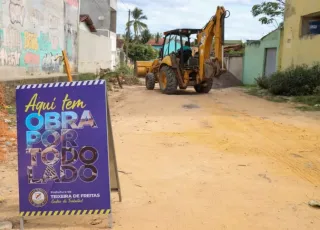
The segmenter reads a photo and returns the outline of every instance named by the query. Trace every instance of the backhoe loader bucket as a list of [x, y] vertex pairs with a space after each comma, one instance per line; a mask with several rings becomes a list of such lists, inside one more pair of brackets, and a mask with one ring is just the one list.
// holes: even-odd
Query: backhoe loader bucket
[[153, 63], [153, 61], [136, 61], [135, 66], [135, 73], [136, 77], [141, 78], [147, 77], [146, 76], [147, 74], [151, 68]]

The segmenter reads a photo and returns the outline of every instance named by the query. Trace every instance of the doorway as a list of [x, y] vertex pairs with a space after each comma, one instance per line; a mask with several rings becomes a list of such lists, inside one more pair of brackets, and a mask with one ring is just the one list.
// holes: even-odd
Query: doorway
[[276, 72], [277, 54], [277, 48], [267, 48], [265, 54], [265, 60], [264, 75], [268, 77], [275, 72]]

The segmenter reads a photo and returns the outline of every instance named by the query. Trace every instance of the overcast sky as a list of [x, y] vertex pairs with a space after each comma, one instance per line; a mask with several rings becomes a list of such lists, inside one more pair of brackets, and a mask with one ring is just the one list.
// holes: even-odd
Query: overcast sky
[[261, 25], [257, 18], [254, 18], [250, 12], [253, 5], [261, 2], [264, 0], [118, 0], [117, 25], [117, 33], [124, 34], [125, 28], [125, 24], [128, 19], [128, 9], [133, 9], [137, 7], [142, 9], [144, 13], [148, 18], [145, 22], [152, 33], [161, 32], [172, 29], [185, 27], [188, 28], [202, 28], [214, 14], [218, 5], [223, 6], [230, 11], [230, 17], [226, 19], [225, 25], [226, 29], [225, 34], [225, 39], [240, 40], [260, 39], [263, 36], [275, 29], [275, 25]]

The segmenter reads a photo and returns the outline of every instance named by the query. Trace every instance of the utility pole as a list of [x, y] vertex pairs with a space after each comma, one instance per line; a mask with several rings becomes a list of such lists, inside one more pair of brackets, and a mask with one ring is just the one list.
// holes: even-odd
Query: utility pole
[[127, 43], [126, 48], [126, 64], [128, 64], [128, 54], [129, 44], [130, 30], [130, 26], [129, 24], [130, 20], [130, 16], [131, 12], [129, 8], [128, 14], [128, 18], [127, 31], [127, 39], [126, 37], [127, 42], [125, 43]]

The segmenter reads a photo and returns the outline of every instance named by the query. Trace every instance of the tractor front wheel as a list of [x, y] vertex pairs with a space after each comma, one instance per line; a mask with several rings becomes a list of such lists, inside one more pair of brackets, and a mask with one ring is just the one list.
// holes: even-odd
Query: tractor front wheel
[[153, 73], [148, 73], [146, 76], [145, 82], [146, 86], [147, 89], [149, 90], [153, 90], [155, 86], [155, 77]]
[[211, 79], [207, 80], [205, 83], [201, 84], [198, 84], [194, 86], [194, 90], [195, 89], [197, 93], [209, 93], [212, 88], [213, 84], [213, 80]]
[[178, 84], [175, 71], [171, 68], [168, 66], [162, 66], [159, 73], [159, 83], [161, 91], [166, 94], [174, 94], [176, 93]]

